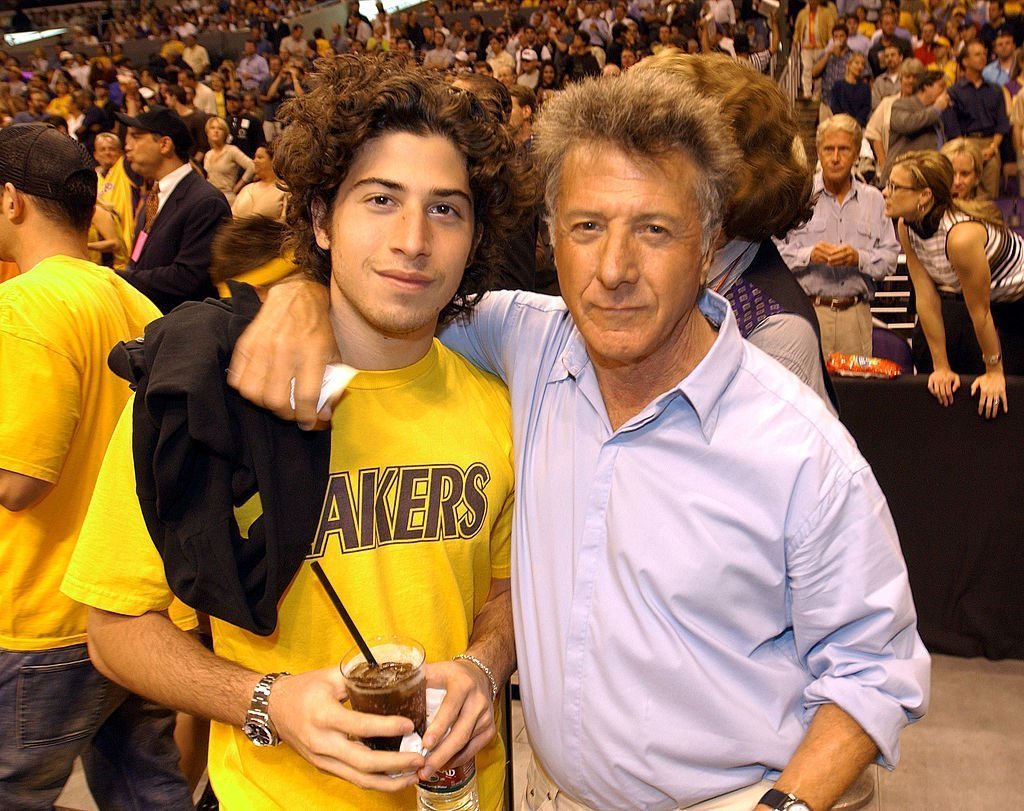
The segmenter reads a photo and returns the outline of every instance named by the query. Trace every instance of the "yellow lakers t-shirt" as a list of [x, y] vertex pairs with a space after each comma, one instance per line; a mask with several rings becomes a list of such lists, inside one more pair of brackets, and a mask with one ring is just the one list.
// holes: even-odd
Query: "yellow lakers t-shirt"
[[[114, 213], [116, 222], [119, 228], [122, 244], [130, 249], [133, 245], [135, 222], [135, 213], [132, 201], [133, 191], [136, 187], [126, 171], [123, 155], [98, 182], [97, 202], [108, 207]], [[126, 257], [124, 253], [115, 252], [115, 267], [120, 270], [124, 268]]]
[[18, 513], [0, 508], [0, 647], [15, 650], [45, 650], [85, 641], [85, 609], [60, 593], [61, 579], [76, 543], [108, 441], [130, 392], [127, 384], [106, 368], [107, 353], [117, 342], [141, 335], [146, 324], [161, 314], [150, 301], [111, 271], [80, 259], [58, 256], [43, 260], [32, 269], [0, 285], [0, 468], [56, 485], [38, 504]]
[[[364, 635], [409, 635], [423, 643], [428, 661], [445, 660], [465, 650], [493, 578], [510, 577], [510, 536], [513, 485], [510, 407], [504, 386], [435, 341], [424, 359], [402, 370], [358, 373], [343, 396], [332, 420], [331, 470], [316, 534], [311, 538], [308, 558], [280, 602], [278, 629], [264, 638], [213, 619], [215, 653], [259, 673], [283, 671], [295, 673], [337, 665], [353, 642], [307, 563], [318, 559]], [[171, 598], [156, 549], [149, 538], [135, 498], [129, 409], [116, 429], [97, 491], [96, 507], [119, 516], [90, 514], [89, 525], [99, 527], [116, 520], [116, 532], [85, 531], [64, 581], [64, 592], [97, 608], [130, 615], [166, 608]], [[316, 769], [286, 745], [263, 749], [253, 746], [239, 729], [214, 722], [211, 731], [209, 773], [223, 809], [323, 808], [394, 811], [416, 807], [414, 788], [397, 795], [365, 791]], [[476, 756], [483, 809], [497, 809], [501, 805], [504, 752], [499, 738]], [[244, 507], [238, 521], [244, 530], [251, 521], [252, 513]]]

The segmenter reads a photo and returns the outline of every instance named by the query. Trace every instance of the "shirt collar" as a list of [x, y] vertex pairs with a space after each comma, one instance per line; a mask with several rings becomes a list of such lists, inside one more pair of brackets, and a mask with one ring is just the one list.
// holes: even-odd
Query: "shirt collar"
[[159, 180], [160, 191], [158, 197], [160, 207], [162, 208], [174, 190], [191, 170], [190, 164], [186, 162], [176, 169], [169, 173]]
[[708, 275], [708, 287], [724, 294], [749, 267], [762, 243], [735, 238], [727, 242], [715, 252]]
[[[823, 178], [820, 171], [814, 174], [812, 195], [827, 194], [830, 198], [835, 199], [835, 196], [824, 187]], [[850, 191], [844, 199], [844, 201], [857, 198], [858, 194], [858, 190], [863, 184], [858, 180], [856, 176], [851, 176], [851, 187]]]
[[687, 400], [698, 418], [705, 441], [710, 442], [717, 424], [722, 397], [734, 378], [742, 359], [743, 343], [729, 302], [721, 296], [710, 291], [706, 291], [698, 303], [700, 310], [717, 329], [717, 335], [711, 348], [694, 370], [675, 387]]
[[[670, 400], [682, 396], [693, 409], [700, 423], [702, 433], [706, 441], [710, 442], [717, 424], [720, 400], [738, 370], [743, 350], [742, 340], [729, 302], [723, 296], [706, 289], [697, 303], [700, 311], [717, 330], [716, 338], [710, 350], [691, 373], [659, 397], [652, 405], [658, 411], [663, 410]], [[568, 342], [560, 358], [560, 362], [553, 365], [547, 383], [554, 383], [571, 378], [576, 379], [586, 372], [590, 362], [582, 335], [574, 325]]]

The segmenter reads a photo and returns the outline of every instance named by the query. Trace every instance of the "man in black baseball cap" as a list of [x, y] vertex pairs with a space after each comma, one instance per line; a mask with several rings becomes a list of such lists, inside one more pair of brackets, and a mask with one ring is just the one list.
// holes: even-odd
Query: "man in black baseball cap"
[[190, 167], [188, 162], [192, 139], [186, 124], [177, 113], [167, 107], [153, 106], [135, 117], [119, 114], [118, 118], [126, 125], [125, 156], [133, 171], [152, 184], [137, 219], [129, 260], [124, 273], [126, 279], [145, 294], [165, 313], [186, 300], [199, 300], [216, 294], [209, 278], [212, 239], [221, 222], [230, 217], [230, 209], [223, 195]]
[[0, 594], [8, 595], [0, 619], [0, 809], [52, 809], [77, 757], [81, 757], [93, 797], [100, 808], [192, 809], [189, 789], [177, 766], [178, 755], [171, 736], [175, 717], [106, 680], [88, 661], [86, 610], [57, 590], [85, 521], [105, 449], [129, 394], [128, 387], [105, 367], [111, 346], [137, 336], [160, 311], [114, 272], [88, 261], [87, 237], [98, 190], [92, 159], [80, 144], [45, 124], [19, 124], [0, 130], [0, 259], [15, 261], [21, 273], [0, 286], [0, 536]]
[[128, 127], [157, 136], [170, 138], [176, 152], [183, 161], [187, 163], [193, 144], [193, 140], [186, 124], [182, 118], [170, 108], [158, 105], [154, 105], [141, 112], [135, 118], [122, 113], [116, 113], [116, 118]]
[[0, 184], [10, 183], [17, 191], [35, 197], [58, 202], [69, 220], [79, 222], [84, 216], [86, 227], [91, 219], [96, 197], [95, 161], [81, 145], [54, 128], [44, 124], [16, 124], [0, 130]]

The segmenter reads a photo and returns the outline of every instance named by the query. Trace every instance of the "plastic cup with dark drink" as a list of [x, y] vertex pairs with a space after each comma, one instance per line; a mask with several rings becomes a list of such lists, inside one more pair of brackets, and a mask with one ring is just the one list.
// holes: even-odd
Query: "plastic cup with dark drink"
[[[413, 722], [415, 732], [422, 736], [426, 727], [426, 685], [423, 670], [425, 655], [423, 647], [411, 638], [393, 636], [369, 638], [367, 643], [379, 666], [375, 667], [369, 663], [358, 647], [351, 649], [341, 660], [341, 671], [347, 686], [349, 700], [354, 710], [371, 714], [405, 716]], [[362, 741], [373, 750], [399, 751], [403, 736], [366, 738]]]

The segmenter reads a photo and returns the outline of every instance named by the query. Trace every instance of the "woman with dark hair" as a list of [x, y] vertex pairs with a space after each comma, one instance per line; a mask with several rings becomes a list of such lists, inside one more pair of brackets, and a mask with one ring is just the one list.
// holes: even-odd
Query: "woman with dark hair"
[[979, 393], [979, 414], [990, 418], [1007, 409], [1005, 373], [1024, 374], [1024, 238], [1004, 226], [998, 211], [992, 204], [953, 199], [953, 170], [949, 160], [938, 152], [907, 152], [895, 160], [885, 192], [887, 215], [899, 218], [899, 235], [916, 295], [919, 322], [914, 335], [914, 359], [919, 371], [930, 371], [928, 390], [944, 405], [950, 405], [961, 380], [953, 368], [978, 375], [971, 387], [971, 394]]
[[273, 168], [274, 143], [268, 143], [257, 148], [253, 158], [254, 180], [239, 191], [232, 205], [232, 217], [243, 217], [258, 216], [284, 222], [287, 193], [281, 188], [280, 181]]
[[562, 78], [559, 74], [553, 62], [546, 62], [541, 65], [541, 73], [539, 82], [535, 92], [537, 97], [538, 105], [542, 105], [545, 97], [560, 90], [562, 85]]
[[818, 321], [809, 301], [770, 238], [781, 237], [810, 217], [813, 180], [799, 136], [799, 126], [788, 103], [772, 80], [723, 55], [687, 55], [674, 49], [666, 49], [630, 70], [662, 70], [680, 81], [688, 94], [715, 100], [741, 153], [734, 179], [734, 191], [726, 206], [723, 234], [708, 275], [708, 287], [729, 299], [744, 337], [787, 367], [825, 400], [836, 404], [821, 352]]

